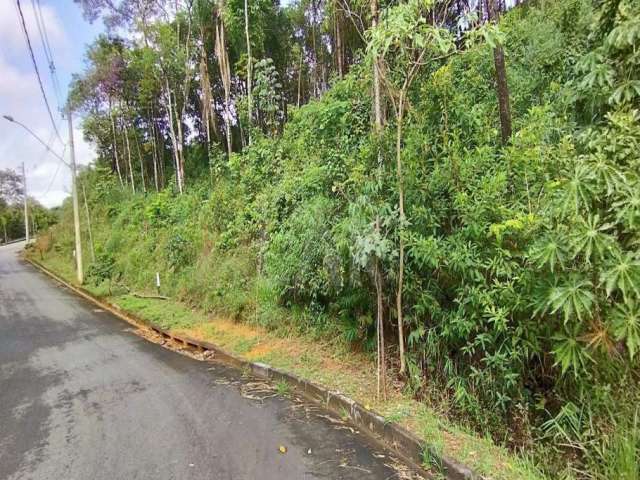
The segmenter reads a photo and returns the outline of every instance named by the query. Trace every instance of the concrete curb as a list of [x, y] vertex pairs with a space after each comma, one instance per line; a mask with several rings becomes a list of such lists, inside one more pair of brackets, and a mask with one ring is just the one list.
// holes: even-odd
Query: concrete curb
[[26, 238], [24, 236], [23, 238], [17, 239], [12, 240], [5, 243], [4, 242], [0, 242], [0, 247], [3, 246], [10, 245], [21, 242], [26, 240]]
[[287, 372], [282, 371], [263, 363], [247, 361], [211, 343], [177, 335], [129, 312], [125, 311], [118, 306], [94, 295], [85, 289], [71, 284], [37, 261], [29, 258], [22, 257], [28, 262], [67, 288], [89, 301], [108, 311], [123, 320], [137, 327], [146, 327], [169, 339], [200, 351], [208, 351], [213, 353], [213, 359], [239, 369], [249, 369], [254, 376], [267, 380], [279, 382], [285, 381], [307, 399], [341, 416], [348, 414], [349, 420], [356, 427], [374, 439], [403, 460], [411, 464], [430, 476], [422, 467], [426, 451], [447, 480], [481, 480], [481, 476], [449, 457], [439, 455], [433, 446], [424, 444], [418, 437], [395, 423], [386, 421], [382, 416], [375, 412], [367, 409], [361, 404], [337, 391], [332, 391], [322, 386]]

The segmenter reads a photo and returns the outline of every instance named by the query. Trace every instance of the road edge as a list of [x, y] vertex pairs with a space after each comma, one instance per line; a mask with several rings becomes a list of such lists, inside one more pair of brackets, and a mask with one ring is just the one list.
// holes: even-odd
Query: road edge
[[311, 401], [341, 416], [348, 414], [348, 420], [367, 435], [383, 445], [403, 460], [424, 471], [423, 463], [425, 450], [439, 471], [448, 480], [481, 480], [481, 477], [465, 466], [445, 455], [439, 455], [434, 447], [423, 442], [415, 435], [394, 422], [387, 422], [384, 417], [337, 391], [333, 391], [323, 386], [304, 379], [294, 374], [277, 369], [267, 364], [249, 361], [227, 351], [212, 343], [173, 333], [156, 325], [149, 321], [123, 309], [103, 298], [98, 297], [81, 287], [71, 284], [36, 260], [23, 255], [24, 260], [71, 291], [128, 323], [140, 328], [144, 327], [152, 330], [166, 338], [201, 352], [206, 351], [213, 353], [213, 359], [242, 370], [249, 369], [254, 376], [264, 379], [279, 382], [285, 381], [299, 393]]

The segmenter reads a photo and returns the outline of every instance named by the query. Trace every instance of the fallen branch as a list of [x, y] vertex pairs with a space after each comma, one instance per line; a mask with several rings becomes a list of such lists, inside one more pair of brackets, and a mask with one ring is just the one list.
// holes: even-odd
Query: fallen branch
[[116, 287], [123, 288], [127, 293], [131, 292], [131, 289], [126, 285], [122, 283], [118, 282], [114, 282], [113, 286], [114, 285]]
[[134, 297], [146, 299], [154, 299], [169, 300], [169, 297], [160, 295], [147, 295], [136, 292], [131, 293]]

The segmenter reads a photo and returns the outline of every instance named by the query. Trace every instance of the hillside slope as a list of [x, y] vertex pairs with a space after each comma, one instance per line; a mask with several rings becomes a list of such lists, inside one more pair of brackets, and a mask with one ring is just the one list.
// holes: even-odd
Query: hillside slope
[[[388, 376], [409, 395], [444, 412], [449, 419], [535, 458], [551, 478], [637, 478], [639, 438], [637, 421], [640, 282], [638, 157], [640, 89], [637, 85], [638, 7], [629, 1], [603, 2], [595, 11], [588, 0], [528, 2], [505, 15], [500, 24], [506, 50], [514, 132], [509, 144], [501, 145], [491, 46], [481, 41], [423, 69], [412, 86], [402, 145], [406, 222], [399, 216], [393, 120], [379, 137], [371, 132], [371, 68], [363, 61], [319, 99], [294, 111], [280, 136], [256, 135], [242, 153], [207, 155], [197, 143], [187, 148], [185, 169], [191, 182], [181, 196], [171, 186], [158, 193], [134, 194], [120, 186], [105, 157], [81, 176], [87, 191], [95, 260], [87, 256], [89, 281], [105, 287], [153, 291], [156, 272], [161, 273], [162, 293], [202, 311], [289, 335], [306, 335], [333, 340], [372, 357], [376, 351], [376, 281], [382, 283]], [[403, 289], [408, 371], [398, 377], [396, 292], [400, 237], [405, 247]], [[62, 220], [44, 249], [46, 256], [72, 262], [71, 206], [65, 203]]]

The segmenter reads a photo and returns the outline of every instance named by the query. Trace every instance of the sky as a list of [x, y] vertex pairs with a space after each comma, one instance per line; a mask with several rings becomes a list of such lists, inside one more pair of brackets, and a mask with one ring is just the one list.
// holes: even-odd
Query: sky
[[[60, 155], [65, 147], [54, 135], [54, 130], [44, 103], [22, 29], [15, 0], [0, 0], [0, 170], [9, 168], [18, 170], [24, 161], [26, 171], [28, 194], [47, 207], [58, 206], [70, 191], [71, 178], [69, 170], [21, 127], [4, 119], [1, 115], [10, 115], [30, 128], [46, 143], [52, 142], [50, 147]], [[63, 98], [57, 99], [43, 48], [33, 7], [37, 0], [20, 0], [27, 28], [47, 97], [62, 139], [68, 143], [67, 121], [61, 118], [58, 107], [63, 104], [72, 73], [82, 72], [84, 65], [84, 50], [102, 30], [102, 25], [99, 21], [92, 25], [84, 20], [79, 6], [71, 0], [39, 0]], [[81, 119], [74, 117], [74, 137], [77, 163], [88, 164], [96, 157], [91, 145], [84, 141], [81, 130]], [[68, 148], [65, 154], [65, 160], [69, 160]]]

